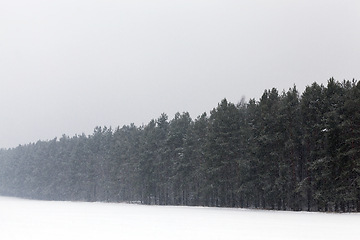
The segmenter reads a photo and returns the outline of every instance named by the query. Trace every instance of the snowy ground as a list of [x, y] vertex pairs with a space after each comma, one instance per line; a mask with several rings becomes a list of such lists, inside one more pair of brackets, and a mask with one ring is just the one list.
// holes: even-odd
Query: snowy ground
[[7, 240], [18, 239], [25, 240], [74, 239], [78, 240], [83, 239], [89, 240], [94, 239], [144, 239], [149, 240], [154, 239], [158, 240], [169, 239], [204, 239], [208, 240], [217, 239], [263, 239], [289, 240], [296, 239], [307, 240], [312, 239], [316, 240], [327, 239], [360, 239], [360, 214], [327, 214], [323, 213], [285, 212], [216, 208], [190, 207], [150, 206], [124, 204], [104, 203], [54, 202], [24, 200], [13, 198], [0, 197], [0, 240]]

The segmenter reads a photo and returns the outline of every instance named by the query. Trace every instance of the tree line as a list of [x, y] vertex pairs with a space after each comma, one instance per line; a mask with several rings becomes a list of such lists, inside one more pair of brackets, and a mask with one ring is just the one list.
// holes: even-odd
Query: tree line
[[51, 200], [125, 202], [140, 202], [144, 204], [213, 206], [289, 210], [326, 211], [360, 211], [360, 84], [357, 80], [339, 82], [331, 78], [326, 86], [313, 83], [300, 95], [295, 86], [279, 94], [278, 89], [265, 90], [258, 102], [253, 99], [235, 104], [223, 99], [208, 115], [205, 113], [193, 120], [187, 112], [177, 113], [170, 121], [166, 113], [144, 125], [139, 127], [132, 124], [114, 129], [105, 127], [96, 127], [92, 135], [63, 136], [49, 141], [40, 141], [0, 151], [0, 194], [25, 198]]

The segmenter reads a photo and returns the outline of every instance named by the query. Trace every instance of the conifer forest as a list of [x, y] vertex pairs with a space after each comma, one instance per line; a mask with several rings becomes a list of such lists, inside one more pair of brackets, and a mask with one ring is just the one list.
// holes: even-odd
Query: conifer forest
[[234, 104], [224, 99], [208, 114], [203, 114], [193, 120], [187, 112], [177, 114], [171, 119], [164, 113], [142, 126], [128, 125], [116, 128], [104, 127], [96, 127], [91, 135], [76, 135], [72, 137], [64, 135], [60, 138], [21, 145], [15, 148], [0, 150], [0, 195], [45, 200], [124, 202], [134, 202], [146, 204], [232, 207], [302, 211], [360, 212], [360, 82], [355, 80], [338, 82], [331, 77], [326, 86], [315, 83], [309, 86], [300, 94], [294, 86], [287, 91], [280, 92], [275, 88], [265, 91], [258, 101], [252, 99]]

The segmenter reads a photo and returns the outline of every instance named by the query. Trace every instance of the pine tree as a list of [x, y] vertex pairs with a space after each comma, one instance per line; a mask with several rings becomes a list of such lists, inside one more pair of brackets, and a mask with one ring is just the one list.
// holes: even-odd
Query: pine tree
[[174, 118], [170, 122], [169, 130], [167, 139], [166, 144], [168, 147], [170, 158], [170, 163], [173, 167], [172, 172], [170, 179], [173, 196], [173, 203], [179, 205], [189, 205], [190, 191], [191, 178], [192, 170], [191, 165], [188, 158], [185, 157], [184, 152], [184, 142], [188, 133], [188, 130], [192, 121], [190, 117], [190, 114], [186, 112], [182, 114], [176, 113]]
[[237, 201], [236, 190], [237, 189], [238, 161], [241, 155], [240, 147], [242, 142], [241, 140], [240, 127], [240, 115], [238, 110], [234, 104], [228, 103], [226, 99], [223, 99], [217, 108], [212, 110], [209, 120], [209, 130], [207, 142], [207, 160], [208, 174], [213, 204], [219, 206], [228, 206], [232, 207], [236, 205]]
[[209, 206], [209, 197], [206, 191], [208, 184], [206, 177], [206, 143], [208, 131], [208, 118], [205, 112], [195, 120], [195, 121], [191, 123], [186, 134], [184, 141], [183, 155], [181, 159], [183, 165], [183, 169], [188, 177], [189, 197], [188, 201], [190, 205], [198, 205]]
[[301, 130], [300, 105], [299, 95], [295, 85], [294, 87], [282, 95], [279, 112], [280, 116], [280, 123], [284, 132], [282, 137], [284, 141], [282, 148], [281, 146], [282, 154], [278, 160], [279, 172], [279, 176], [276, 182], [281, 197], [278, 201], [277, 205], [278, 209], [284, 209], [288, 208], [294, 210], [302, 210], [302, 197], [298, 193], [298, 183], [306, 176], [306, 166], [303, 161], [303, 148], [301, 142], [302, 131]]

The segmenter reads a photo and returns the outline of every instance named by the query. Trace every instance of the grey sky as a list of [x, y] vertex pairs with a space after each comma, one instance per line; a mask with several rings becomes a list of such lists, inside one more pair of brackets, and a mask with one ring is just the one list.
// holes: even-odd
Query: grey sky
[[295, 1], [240, 1], [185, 0], [177, 1], [110, 1], [68, 0], [40, 1], [0, 0], [0, 96], [1, 118], [0, 147], [14, 147], [20, 144], [55, 138], [62, 135], [91, 134], [95, 126], [122, 126], [133, 122], [137, 125], [145, 124], [165, 111], [172, 119], [176, 112], [189, 111], [193, 118], [217, 106], [218, 102], [225, 97], [236, 104], [244, 95], [247, 99], [261, 97], [264, 90], [275, 87], [280, 91], [296, 85], [301, 92], [313, 82], [324, 83], [332, 76], [338, 80], [360, 78], [360, 1], [303, 0]]

